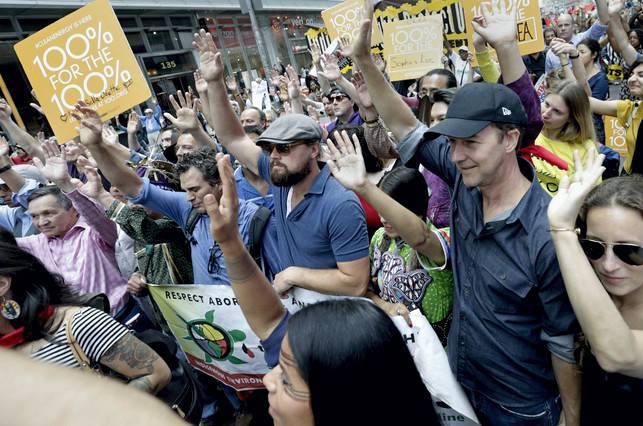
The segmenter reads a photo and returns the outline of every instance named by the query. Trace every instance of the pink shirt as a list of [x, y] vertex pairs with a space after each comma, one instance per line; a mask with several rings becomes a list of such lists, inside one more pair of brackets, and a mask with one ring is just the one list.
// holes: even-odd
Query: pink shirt
[[112, 314], [118, 312], [124, 305], [127, 300], [126, 293], [127, 281], [120, 275], [115, 256], [115, 246], [117, 238], [117, 225], [107, 218], [103, 208], [77, 191], [66, 194], [80, 215], [76, 224], [62, 237], [48, 237], [42, 234], [25, 237], [17, 239], [19, 246], [38, 258], [48, 270], [61, 275], [67, 284], [78, 293], [105, 293], [109, 298]]

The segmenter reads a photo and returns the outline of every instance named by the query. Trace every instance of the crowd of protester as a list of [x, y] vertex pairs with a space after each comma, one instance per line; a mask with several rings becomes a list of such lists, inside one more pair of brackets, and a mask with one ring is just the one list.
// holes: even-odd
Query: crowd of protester
[[[199, 424], [378, 425], [442, 424], [428, 391], [392, 318], [400, 316], [411, 326], [411, 312], [418, 309], [433, 328], [446, 352], [453, 375], [463, 388], [481, 425], [643, 425], [643, 282], [643, 109], [639, 109], [643, 88], [643, 11], [617, 0], [596, 0], [590, 15], [564, 13], [548, 19], [543, 29], [546, 50], [522, 57], [517, 40], [515, 3], [492, 0], [470, 24], [475, 33], [472, 46], [445, 44], [442, 65], [407, 85], [391, 85], [381, 56], [371, 53], [372, 2], [367, 1], [358, 35], [331, 54], [311, 45], [313, 69], [300, 73], [292, 66], [280, 66], [243, 89], [228, 75], [212, 35], [203, 30], [193, 36], [200, 67], [194, 72], [195, 88], [169, 96], [173, 111], [163, 111], [157, 101], [128, 113], [126, 123], [102, 121], [97, 111], [80, 101], [71, 115], [78, 121], [78, 137], [64, 143], [42, 132], [32, 135], [13, 122], [10, 104], [0, 98], [0, 296], [0, 346], [36, 360], [107, 375], [165, 401], [183, 357], [148, 291], [148, 283], [230, 285], [249, 327], [260, 338], [266, 363], [273, 369], [264, 377], [265, 391], [238, 392], [181, 362], [196, 389], [194, 414], [170, 403], [177, 415]], [[2, 349], [0, 362], [9, 382], [18, 381], [12, 368], [32, 369], [26, 383], [57, 395], [49, 401], [34, 393], [40, 407], [66, 406], [83, 386], [89, 411], [118, 423], [140, 418], [147, 409], [169, 424], [177, 420], [158, 403], [123, 392], [121, 413], [118, 390], [111, 382], [100, 394], [89, 379], [30, 364]], [[623, 130], [628, 155], [622, 156], [607, 145], [606, 117], [614, 117]], [[294, 292], [311, 303], [291, 315], [281, 298]], [[172, 350], [153, 344], [147, 332], [155, 332]], [[342, 55], [353, 62], [348, 74], [339, 69]], [[546, 85], [542, 102], [533, 85]], [[67, 422], [83, 422], [80, 411]]]

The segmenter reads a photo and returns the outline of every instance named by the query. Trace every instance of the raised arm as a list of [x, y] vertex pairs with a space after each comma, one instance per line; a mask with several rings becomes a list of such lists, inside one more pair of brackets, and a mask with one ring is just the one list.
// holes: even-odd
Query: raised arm
[[336, 84], [343, 89], [348, 96], [355, 101], [357, 93], [352, 83], [343, 76], [339, 67], [338, 59], [333, 53], [332, 55], [324, 54], [321, 61], [322, 69], [318, 74], [328, 81]]
[[213, 195], [205, 195], [204, 202], [207, 212], [211, 219], [210, 229], [213, 236], [222, 250], [231, 285], [243, 313], [250, 327], [257, 336], [263, 340], [267, 339], [285, 315], [286, 311], [277, 294], [246, 249], [238, 230], [238, 200], [232, 168], [228, 157], [217, 153], [217, 165], [222, 185], [222, 194], [219, 203]]
[[417, 126], [418, 121], [411, 110], [389, 83], [383, 74], [377, 67], [371, 55], [370, 49], [371, 39], [373, 8], [372, 0], [366, 1], [364, 17], [358, 35], [350, 46], [346, 46], [343, 51], [344, 56], [351, 56], [361, 71], [375, 107], [384, 122], [397, 140], [401, 140]]
[[286, 72], [283, 77], [287, 84], [288, 90], [288, 94], [290, 101], [293, 113], [300, 114], [304, 114], [301, 92], [300, 87], [300, 82], [299, 77], [296, 71], [291, 64], [286, 67]]
[[128, 117], [127, 130], [127, 136], [128, 146], [131, 152], [140, 152], [141, 147], [138, 141], [137, 134], [140, 127], [140, 118], [135, 111], [131, 111]]
[[139, 194], [143, 184], [141, 179], [136, 174], [119, 156], [119, 150], [111, 144], [104, 143], [101, 135], [102, 123], [99, 115], [94, 109], [87, 107], [84, 103], [80, 102], [72, 113], [80, 124], [79, 131], [80, 141], [91, 153], [103, 174], [112, 185], [116, 186], [125, 194], [129, 196], [135, 196]]
[[4, 128], [7, 133], [8, 138], [24, 149], [28, 154], [34, 158], [38, 158], [43, 162], [45, 159], [44, 154], [37, 140], [15, 123], [11, 117], [12, 111], [5, 99], [0, 98], [0, 125]]
[[207, 95], [207, 82], [203, 78], [199, 69], [194, 72], [194, 77], [196, 89], [200, 103], [199, 101], [199, 106], [209, 125], [211, 124], [212, 118], [210, 113], [208, 96]]
[[224, 76], [224, 68], [221, 58], [221, 54], [216, 47], [210, 33], [201, 30], [195, 37], [194, 46], [200, 51], [200, 71], [208, 86], [207, 91], [212, 122], [209, 123], [214, 129], [218, 139], [229, 152], [237, 158], [240, 162], [254, 173], [258, 175], [258, 163], [262, 150], [252, 142], [246, 135], [240, 122], [228, 100]]
[[12, 167], [13, 164], [9, 156], [9, 145], [7, 141], [4, 137], [0, 137], [0, 177], [14, 194], [18, 193], [25, 183], [24, 177], [15, 171]]
[[[588, 83], [585, 69], [576, 46], [570, 43], [565, 42], [563, 39], [555, 38], [550, 43], [551, 50], [559, 57], [565, 74], [565, 78], [571, 80], [576, 80], [581, 87], [585, 90], [586, 94], [590, 97], [592, 96], [591, 89]], [[573, 64], [573, 69], [569, 67]]]
[[445, 256], [441, 243], [436, 235], [428, 229], [424, 221], [389, 196], [367, 179], [365, 167], [359, 142], [354, 134], [352, 142], [347, 133], [343, 131], [334, 133], [336, 145], [329, 138], [327, 142], [332, 155], [332, 160], [328, 162], [329, 166], [334, 177], [345, 187], [357, 193], [376, 209], [381, 216], [385, 218], [408, 244], [437, 264], [444, 264]]
[[[610, 19], [608, 27], [608, 35], [610, 42], [616, 52], [621, 55], [627, 64], [630, 65], [636, 61], [639, 55], [635, 48], [630, 43], [626, 32], [623, 27], [620, 15], [620, 11], [623, 10], [624, 6], [623, 0], [610, 0], [609, 7], [609, 13]], [[596, 0], [596, 3], [604, 3], [608, 0]]]
[[207, 147], [216, 148], [215, 143], [205, 131], [198, 119], [200, 99], [193, 97], [191, 93], [187, 92], [183, 95], [182, 91], [177, 91], [178, 104], [173, 95], [170, 95], [169, 99], [176, 112], [176, 118], [168, 113], [164, 113], [164, 117], [168, 120], [181, 131], [188, 132], [193, 136], [199, 147]]
[[472, 22], [473, 30], [492, 47], [496, 50], [504, 85], [508, 85], [520, 79], [526, 71], [524, 63], [518, 47], [516, 16], [516, 5], [514, 1], [509, 1], [509, 8], [507, 9], [504, 1], [492, 1], [490, 10], [487, 4], [483, 3], [481, 7], [483, 16], [475, 17]]
[[577, 318], [585, 335], [590, 343], [598, 362], [604, 370], [643, 379], [643, 331], [630, 328], [604, 288], [583, 251], [575, 231], [576, 219], [584, 200], [604, 171], [602, 166], [603, 156], [597, 156], [595, 150], [588, 153], [586, 166], [581, 163], [578, 153], [574, 153], [575, 175], [571, 182], [566, 176], [561, 181], [558, 193], [552, 200], [548, 209], [548, 217], [557, 256], [567, 292]]

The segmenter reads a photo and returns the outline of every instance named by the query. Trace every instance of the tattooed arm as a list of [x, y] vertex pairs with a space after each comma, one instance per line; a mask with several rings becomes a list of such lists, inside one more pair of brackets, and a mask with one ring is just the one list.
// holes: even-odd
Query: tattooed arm
[[156, 393], [169, 383], [171, 376], [171, 372], [166, 364], [151, 348], [129, 333], [120, 339], [109, 349], [105, 353], [100, 360], [101, 364], [128, 378], [129, 380], [128, 385], [152, 394]]

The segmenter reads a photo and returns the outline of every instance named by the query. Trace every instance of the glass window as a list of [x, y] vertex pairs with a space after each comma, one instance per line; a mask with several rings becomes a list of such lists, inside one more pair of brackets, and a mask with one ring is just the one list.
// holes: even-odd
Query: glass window
[[27, 32], [31, 32], [38, 31], [57, 20], [57, 18], [22, 18], [18, 20], [23, 31]]
[[154, 77], [171, 74], [191, 72], [196, 68], [194, 57], [190, 51], [185, 53], [163, 55], [159, 55], [151, 57], [147, 57], [143, 59], [147, 72], [150, 77]]
[[135, 17], [118, 17], [119, 22], [123, 28], [134, 28], [138, 27], [138, 25]]
[[10, 19], [7, 19], [4, 18], [0, 19], [0, 32], [4, 33], [7, 32], [15, 32], [15, 29], [14, 29]]
[[190, 31], [180, 31], [178, 32], [180, 48], [188, 49], [192, 49], [192, 43], [194, 39], [194, 35], [193, 37], [194, 32]]
[[145, 53], [146, 50], [143, 38], [140, 32], [126, 32], [126, 37], [132, 49], [133, 53]]
[[176, 26], [181, 27], [181, 26], [186, 27], [192, 27], [193, 25], [191, 18], [186, 16], [186, 17], [180, 16], [182, 17], [171, 17], [171, 22], [173, 26], [178, 27]]
[[168, 25], [167, 24], [164, 17], [142, 17], [141, 20], [144, 27], [165, 27]]
[[174, 50], [175, 48], [169, 31], [152, 31], [148, 30], [146, 33], [149, 43], [151, 51]]

